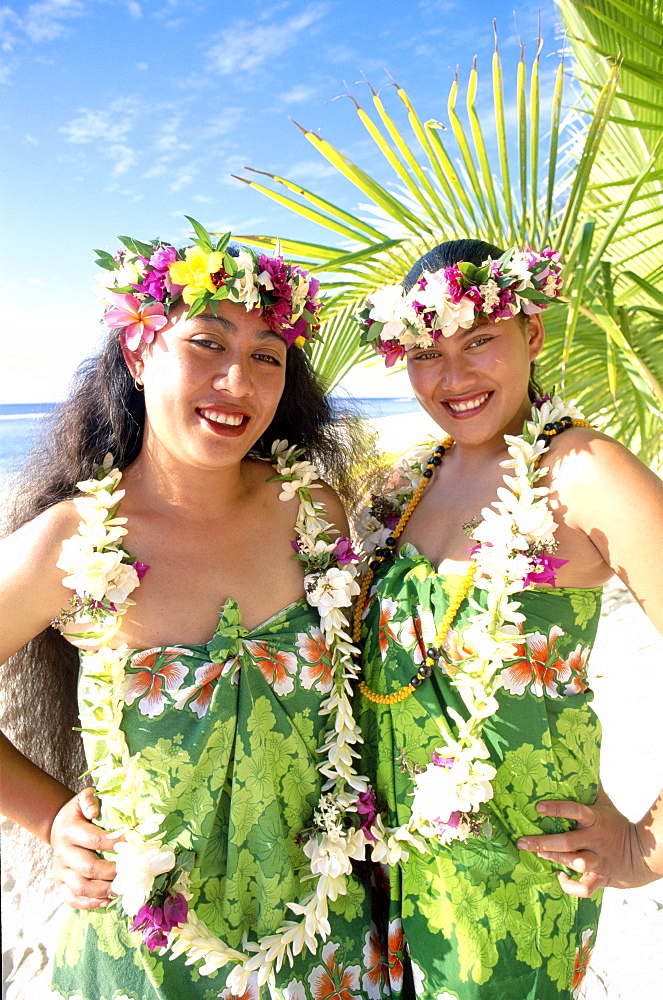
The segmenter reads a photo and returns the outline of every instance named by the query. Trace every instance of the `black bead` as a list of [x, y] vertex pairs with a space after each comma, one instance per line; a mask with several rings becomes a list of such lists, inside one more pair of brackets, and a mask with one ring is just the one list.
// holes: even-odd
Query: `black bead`
[[547, 446], [550, 442], [550, 437], [548, 434], [542, 433], [540, 434], [539, 434], [536, 440], [545, 442]]
[[423, 473], [423, 477], [427, 479], [433, 478], [432, 477], [433, 473], [432, 469], [427, 468]]
[[555, 421], [553, 424], [553, 429], [558, 433], [559, 433], [564, 430], [564, 426], [561, 421]]
[[384, 543], [387, 548], [392, 549], [396, 547], [397, 541], [396, 537], [389, 535]]
[[368, 567], [370, 570], [374, 571], [379, 568], [380, 565], [382, 560], [374, 559], [369, 562]]
[[573, 420], [570, 416], [566, 415], [567, 416], [562, 417], [561, 422], [564, 426], [566, 428], [573, 426]]
[[389, 548], [381, 547], [377, 547], [374, 552], [375, 556], [384, 559], [392, 554]]
[[417, 688], [423, 683], [424, 679], [418, 675], [416, 675], [410, 679], [410, 684], [412, 687]]
[[441, 464], [442, 460], [441, 456], [437, 455], [434, 455], [431, 459], [431, 464], [434, 466], [438, 466]]
[[550, 422], [544, 425], [544, 431], [549, 432], [553, 431], [554, 429], [554, 424]]
[[432, 672], [432, 668], [426, 664], [422, 664], [419, 668], [419, 675], [425, 678], [431, 676]]
[[438, 648], [432, 646], [426, 649], [426, 656], [432, 659], [439, 658], [440, 652]]
[[435, 450], [435, 454], [436, 454], [441, 457], [445, 454], [446, 450], [445, 446], [439, 444]]

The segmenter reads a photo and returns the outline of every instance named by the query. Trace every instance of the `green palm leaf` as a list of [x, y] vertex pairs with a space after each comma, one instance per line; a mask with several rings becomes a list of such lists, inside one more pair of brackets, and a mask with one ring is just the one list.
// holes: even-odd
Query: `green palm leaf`
[[[660, 453], [658, 422], [663, 414], [663, 338], [659, 292], [663, 238], [663, 32], [660, 0], [557, 0], [572, 46], [573, 68], [581, 94], [579, 107], [562, 122], [564, 65], [561, 61], [553, 87], [550, 120], [540, 124], [541, 86], [539, 75], [541, 40], [529, 69], [521, 52], [515, 91], [516, 121], [511, 135], [507, 125], [501, 65], [496, 39], [492, 70], [493, 122], [487, 124], [477, 113], [477, 97], [481, 83], [476, 62], [469, 73], [464, 112], [460, 108], [460, 79], [453, 79], [444, 113], [447, 127], [435, 120], [422, 123], [406, 91], [397, 84], [392, 92], [406, 111], [410, 133], [398, 127], [387, 105], [371, 87], [372, 113], [351, 94], [347, 96], [376, 150], [392, 172], [392, 182], [381, 183], [314, 132], [300, 129], [318, 152], [358, 189], [371, 208], [363, 217], [276, 175], [265, 174], [272, 186], [243, 178], [262, 193], [346, 241], [345, 247], [285, 240], [282, 245], [324, 276], [330, 291], [324, 314], [325, 347], [314, 347], [314, 360], [331, 386], [368, 354], [358, 348], [352, 316], [369, 291], [400, 280], [423, 251], [446, 239], [473, 236], [504, 246], [530, 242], [558, 247], [568, 264], [564, 304], [546, 311], [548, 342], [541, 361], [545, 376], [582, 400], [589, 417], [651, 459]], [[252, 237], [256, 245], [273, 246], [273, 237]]]

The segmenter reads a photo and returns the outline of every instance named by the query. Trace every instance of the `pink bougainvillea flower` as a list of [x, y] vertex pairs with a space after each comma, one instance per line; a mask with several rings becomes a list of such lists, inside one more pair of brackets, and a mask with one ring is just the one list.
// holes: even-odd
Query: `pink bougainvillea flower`
[[532, 584], [543, 584], [555, 587], [556, 573], [561, 566], [566, 564], [568, 560], [559, 559], [545, 553], [541, 553], [532, 557], [533, 567], [524, 578], [523, 585], [524, 588]]
[[375, 795], [373, 789], [369, 787], [366, 791], [359, 794], [357, 801], [357, 813], [365, 817], [363, 821], [360, 825], [360, 829], [364, 831], [366, 838], [371, 841], [375, 841], [376, 837], [371, 832], [371, 828], [377, 816], [377, 809]]
[[340, 565], [345, 565], [353, 561], [357, 561], [359, 557], [352, 547], [352, 543], [350, 539], [340, 534], [334, 549], [334, 554]]
[[131, 927], [131, 931], [138, 931], [142, 933], [144, 942], [151, 953], [158, 947], [163, 947], [167, 945], [169, 931], [186, 921], [188, 914], [188, 904], [184, 896], [178, 892], [174, 895], [168, 893], [162, 907], [145, 904], [139, 910]]
[[150, 564], [144, 564], [136, 559], [132, 564], [140, 581], [142, 580], [150, 568]]
[[168, 323], [162, 303], [145, 306], [136, 296], [126, 293], [119, 293], [109, 292], [108, 296], [117, 308], [108, 310], [103, 317], [105, 324], [111, 328], [123, 328], [126, 346], [131, 350], [136, 350], [141, 340], [148, 344], [153, 341], [157, 331], [163, 328]]

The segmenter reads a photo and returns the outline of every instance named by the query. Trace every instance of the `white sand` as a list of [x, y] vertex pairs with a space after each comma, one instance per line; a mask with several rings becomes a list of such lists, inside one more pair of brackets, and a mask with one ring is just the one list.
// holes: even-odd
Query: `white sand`
[[[620, 584], [608, 588], [605, 608], [591, 662], [592, 684], [596, 693], [595, 705], [604, 727], [602, 763], [603, 783], [619, 807], [632, 819], [639, 818], [663, 785], [663, 727], [660, 720], [663, 701], [663, 640]], [[663, 995], [663, 881], [640, 889], [627, 891], [606, 890], [595, 956], [587, 978], [585, 1000], [659, 1000]], [[11, 824], [3, 824], [3, 923], [4, 927], [3, 996], [8, 1000], [45, 1000], [50, 997], [48, 959], [52, 956], [58, 913], [49, 875], [41, 873], [30, 856], [28, 834], [6, 835]], [[437, 430], [426, 415], [405, 415], [375, 419], [382, 447], [389, 452], [401, 451]]]

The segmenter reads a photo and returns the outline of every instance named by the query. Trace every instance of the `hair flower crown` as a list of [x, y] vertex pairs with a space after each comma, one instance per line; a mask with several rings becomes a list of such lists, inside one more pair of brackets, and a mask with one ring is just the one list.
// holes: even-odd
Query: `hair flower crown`
[[562, 281], [559, 253], [548, 246], [539, 252], [529, 247], [520, 250], [514, 246], [497, 259], [490, 258], [477, 265], [465, 260], [432, 273], [425, 270], [407, 293], [401, 284], [389, 285], [372, 293], [357, 318], [361, 328], [360, 339], [384, 357], [387, 368], [402, 359], [409, 348], [430, 346], [441, 337], [449, 337], [459, 329], [469, 329], [481, 319], [492, 321], [509, 318], [521, 312], [530, 315], [540, 312], [561, 293]]
[[222, 300], [243, 304], [248, 312], [259, 311], [271, 330], [282, 335], [289, 348], [293, 343], [301, 348], [319, 330], [318, 315], [322, 304], [318, 299], [319, 282], [304, 269], [283, 260], [278, 250], [273, 257], [230, 243], [230, 233], [224, 234], [214, 245], [210, 235], [201, 224], [186, 215], [196, 234], [193, 244], [180, 250], [159, 240], [144, 242], [128, 237], [118, 237], [124, 248], [115, 255], [96, 249], [97, 264], [110, 274], [101, 276], [100, 297], [105, 309], [103, 320], [108, 327], [123, 329], [126, 346], [133, 350], [142, 342], [151, 343], [157, 332], [166, 325], [168, 312], [173, 304], [181, 299], [188, 305], [188, 319], [209, 308], [216, 314], [217, 303]]

